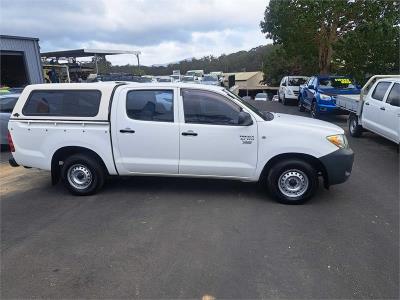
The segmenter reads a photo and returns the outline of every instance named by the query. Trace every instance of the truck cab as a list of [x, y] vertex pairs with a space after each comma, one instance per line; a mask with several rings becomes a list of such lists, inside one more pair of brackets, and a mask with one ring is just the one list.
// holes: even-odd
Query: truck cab
[[389, 78], [391, 77], [378, 80], [374, 83], [362, 101], [357, 101], [359, 108], [353, 112], [350, 113], [349, 120], [349, 131], [352, 136], [359, 137], [362, 133], [364, 129], [368, 130], [384, 137], [398, 144], [400, 143], [400, 78]]
[[300, 91], [298, 99], [298, 106], [300, 111], [309, 110], [312, 118], [318, 118], [324, 114], [339, 114], [344, 113], [336, 105], [336, 99], [337, 95], [353, 95], [360, 94], [360, 89], [349, 76], [332, 76], [318, 75], [310, 78]]

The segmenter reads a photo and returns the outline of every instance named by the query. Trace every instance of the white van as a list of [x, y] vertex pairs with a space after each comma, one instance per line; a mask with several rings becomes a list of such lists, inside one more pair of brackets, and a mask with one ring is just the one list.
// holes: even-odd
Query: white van
[[307, 83], [308, 77], [304, 76], [284, 76], [281, 81], [278, 92], [279, 102], [282, 102], [282, 104], [286, 105], [290, 102], [297, 103], [298, 100], [299, 90], [300, 85]]

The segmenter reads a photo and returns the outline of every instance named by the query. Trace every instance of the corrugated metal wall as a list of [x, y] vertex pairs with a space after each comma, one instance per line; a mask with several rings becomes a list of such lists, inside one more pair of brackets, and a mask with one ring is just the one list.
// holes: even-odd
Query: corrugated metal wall
[[0, 51], [19, 51], [24, 53], [26, 68], [27, 68], [28, 78], [30, 84], [43, 83], [43, 77], [38, 40], [22, 38], [20, 39], [16, 38], [12, 38], [1, 36], [0, 39]]

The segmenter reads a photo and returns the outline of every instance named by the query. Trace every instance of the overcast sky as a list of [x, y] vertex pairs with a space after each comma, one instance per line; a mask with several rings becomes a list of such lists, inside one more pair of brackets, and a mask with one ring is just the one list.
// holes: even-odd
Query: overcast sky
[[[81, 48], [136, 50], [142, 51], [141, 62], [146, 65], [169, 63], [192, 57], [200, 57], [211, 54], [216, 56], [242, 50], [246, 50], [269, 43], [261, 33], [259, 25], [268, 1], [264, 0], [54, 0], [0, 0], [0, 34], [38, 37], [40, 40], [41, 52]], [[113, 64], [137, 63], [132, 56], [107, 56]]]

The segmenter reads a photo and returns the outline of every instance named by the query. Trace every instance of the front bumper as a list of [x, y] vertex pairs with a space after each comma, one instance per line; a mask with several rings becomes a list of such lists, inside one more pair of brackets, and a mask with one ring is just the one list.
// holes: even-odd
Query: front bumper
[[327, 179], [325, 183], [327, 187], [328, 186], [342, 183], [346, 181], [349, 177], [351, 173], [354, 159], [354, 152], [349, 148], [345, 149], [339, 149], [331, 153], [320, 158], [320, 160], [324, 167], [325, 167]]

